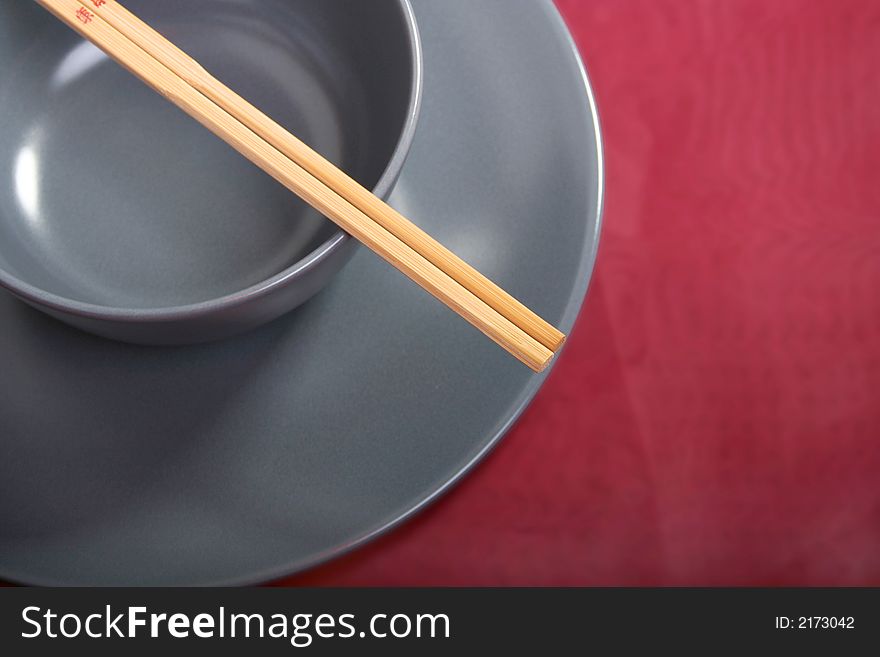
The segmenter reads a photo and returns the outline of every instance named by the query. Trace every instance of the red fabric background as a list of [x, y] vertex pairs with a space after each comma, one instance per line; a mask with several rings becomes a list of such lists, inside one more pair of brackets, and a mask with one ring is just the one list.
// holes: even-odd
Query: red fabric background
[[588, 64], [600, 106], [607, 149], [607, 205], [599, 264], [590, 295], [564, 355], [540, 395], [502, 445], [459, 488], [408, 525], [349, 557], [282, 583], [293, 585], [557, 585], [880, 584], [880, 84], [880, 2], [870, 0], [558, 0]]

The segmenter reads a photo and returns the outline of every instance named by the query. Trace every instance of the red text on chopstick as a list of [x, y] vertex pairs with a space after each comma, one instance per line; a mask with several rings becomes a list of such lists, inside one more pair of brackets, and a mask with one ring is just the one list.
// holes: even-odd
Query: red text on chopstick
[[88, 10], [84, 7], [80, 7], [76, 13], [76, 17], [82, 22], [86, 24], [90, 23], [94, 19], [94, 15]]

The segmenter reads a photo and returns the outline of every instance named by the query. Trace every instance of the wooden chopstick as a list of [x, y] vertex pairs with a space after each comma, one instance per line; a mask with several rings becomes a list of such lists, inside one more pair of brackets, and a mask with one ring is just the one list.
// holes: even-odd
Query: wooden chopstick
[[561, 332], [465, 262], [285, 129], [212, 76], [197, 62], [115, 0], [80, 0], [81, 4], [91, 8], [120, 32], [298, 164], [331, 188], [474, 294], [552, 351], [557, 351], [566, 338]]
[[226, 141], [243, 155], [385, 259], [535, 371], [542, 371], [553, 357], [553, 352], [454, 280], [441, 270], [307, 171], [154, 58], [94, 12], [89, 6], [102, 0], [35, 0], [154, 89]]

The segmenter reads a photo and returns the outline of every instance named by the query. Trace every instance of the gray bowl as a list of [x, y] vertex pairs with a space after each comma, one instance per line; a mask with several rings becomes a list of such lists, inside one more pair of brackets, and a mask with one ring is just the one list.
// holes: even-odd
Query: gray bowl
[[[0, 285], [27, 303], [71, 325], [105, 337], [142, 344], [186, 344], [231, 336], [269, 321], [300, 305], [323, 287], [354, 253], [355, 241], [169, 103], [151, 91], [34, 3], [14, 2], [0, 7], [0, 172]], [[187, 0], [130, 0], [126, 5], [203, 63], [212, 73], [384, 199], [388, 197], [399, 175], [414, 136], [422, 90], [421, 54], [416, 22], [408, 0]]]

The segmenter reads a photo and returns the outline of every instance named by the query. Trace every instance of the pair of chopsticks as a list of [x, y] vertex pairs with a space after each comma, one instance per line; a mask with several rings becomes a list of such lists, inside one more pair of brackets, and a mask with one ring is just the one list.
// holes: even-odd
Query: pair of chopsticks
[[535, 371], [543, 371], [566, 338], [562, 333], [466, 263], [267, 116], [211, 76], [198, 63], [114, 0], [35, 0], [46, 9], [237, 150], [241, 154], [348, 232]]

